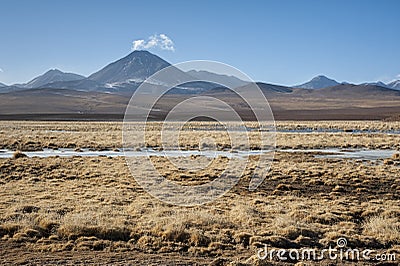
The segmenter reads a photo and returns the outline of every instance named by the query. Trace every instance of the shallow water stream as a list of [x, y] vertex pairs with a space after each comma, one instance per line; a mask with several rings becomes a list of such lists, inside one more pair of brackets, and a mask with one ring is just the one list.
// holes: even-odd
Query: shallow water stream
[[[113, 157], [120, 156], [138, 157], [143, 156], [166, 156], [177, 157], [202, 156], [214, 158], [214, 157], [223, 156], [230, 158], [244, 158], [250, 155], [257, 155], [270, 152], [270, 150], [237, 151], [236, 152], [207, 150], [203, 151], [193, 150], [168, 150], [161, 151], [150, 149], [143, 149], [135, 151], [131, 150], [124, 151], [122, 150], [114, 150], [96, 151], [87, 149], [83, 149], [79, 151], [72, 149], [45, 149], [41, 151], [32, 151], [22, 152], [29, 157], [39, 157], [44, 158], [53, 156], [66, 157], [80, 156], [84, 157], [107, 156]], [[376, 160], [389, 158], [398, 151], [392, 150], [368, 149], [344, 149], [328, 148], [326, 149], [281, 149], [276, 151], [283, 152], [287, 152], [292, 153], [296, 152], [301, 153], [316, 153], [315, 158], [334, 158], [353, 159]], [[0, 150], [0, 158], [12, 158], [14, 151], [2, 149], [4, 150]]]

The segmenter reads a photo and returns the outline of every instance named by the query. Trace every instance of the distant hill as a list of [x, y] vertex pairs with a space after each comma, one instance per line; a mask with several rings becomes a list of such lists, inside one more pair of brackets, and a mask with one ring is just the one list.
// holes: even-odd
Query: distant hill
[[225, 75], [213, 73], [207, 71], [203, 71], [191, 70], [186, 73], [192, 76], [201, 80], [212, 80], [217, 82], [220, 84], [225, 84], [226, 86], [233, 87], [233, 88], [243, 86], [249, 83], [236, 77], [232, 76]]
[[[256, 89], [255, 85], [257, 85], [260, 90], [265, 94], [285, 94], [290, 93], [294, 90], [292, 88], [278, 85], [264, 83], [260, 82], [256, 82], [255, 84], [253, 83], [238, 87], [236, 89], [238, 92], [247, 90], [251, 90]], [[218, 88], [211, 89], [203, 93], [208, 95], [219, 94], [234, 94], [234, 93], [231, 89], [223, 87], [216, 87]]]
[[292, 86], [297, 88], [312, 89], [318, 89], [335, 86], [339, 84], [338, 82], [334, 80], [322, 75], [318, 75], [320, 76], [315, 77], [311, 80], [305, 83], [298, 85]]
[[44, 88], [63, 89], [68, 89], [80, 91], [102, 91], [104, 87], [104, 85], [95, 81], [84, 78], [86, 79], [67, 81], [63, 81], [53, 82], [43, 85], [37, 88]]
[[84, 79], [86, 77], [77, 74], [71, 73], [66, 73], [61, 71], [57, 69], [52, 69], [41, 75], [33, 79], [27, 83], [25, 84], [20, 84], [16, 85], [17, 87], [28, 88], [38, 88], [44, 85], [55, 82], [62, 82], [80, 80]]
[[343, 99], [354, 98], [361, 98], [359, 99], [368, 98], [374, 98], [379, 99], [379, 98], [392, 96], [396, 97], [400, 96], [400, 91], [380, 86], [376, 85], [364, 84], [360, 85], [346, 84], [341, 84], [336, 86], [325, 88], [319, 90], [314, 92], [314, 95], [320, 95], [326, 97], [333, 97], [337, 98], [338, 97]]

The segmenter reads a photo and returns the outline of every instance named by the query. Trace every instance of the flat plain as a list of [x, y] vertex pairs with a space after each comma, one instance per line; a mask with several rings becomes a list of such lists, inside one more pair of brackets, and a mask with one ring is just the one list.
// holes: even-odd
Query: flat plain
[[[152, 197], [138, 185], [129, 170], [124, 156], [80, 156], [79, 151], [86, 149], [97, 151], [122, 151], [122, 122], [49, 122], [3, 121], [0, 126], [0, 150], [21, 151], [12, 158], [0, 158], [0, 255], [3, 264], [65, 264], [176, 265], [283, 265], [287, 263], [299, 265], [375, 264], [379, 261], [330, 260], [281, 262], [274, 260], [259, 260], [255, 254], [266, 244], [270, 247], [303, 250], [309, 248], [321, 249], [336, 246], [338, 238], [347, 238], [347, 247], [374, 250], [379, 253], [398, 254], [392, 265], [397, 265], [400, 249], [400, 122], [359, 121], [277, 122], [275, 157], [262, 185], [255, 192], [247, 189], [257, 158], [252, 157], [238, 184], [230, 191], [215, 201], [200, 206], [184, 207], [169, 205]], [[214, 180], [223, 169], [225, 158], [220, 158], [199, 175], [170, 170], [169, 162], [160, 157], [155, 159], [162, 172], [174, 181], [185, 183]], [[213, 123], [193, 122], [193, 127], [201, 127], [205, 130], [181, 132], [180, 141], [187, 151], [200, 148], [199, 139], [215, 136], [218, 149], [229, 149], [229, 143], [219, 132], [213, 131]], [[392, 156], [378, 159], [326, 157], [321, 150], [334, 148], [341, 150], [391, 150]], [[27, 157], [23, 154], [44, 149], [69, 149], [77, 151], [76, 156]], [[160, 147], [156, 123], [155, 123], [146, 144], [138, 140], [133, 145], [139, 149]], [[137, 172], [146, 175], [146, 169], [141, 167], [146, 157], [137, 157]], [[255, 126], [249, 121], [248, 128]]]

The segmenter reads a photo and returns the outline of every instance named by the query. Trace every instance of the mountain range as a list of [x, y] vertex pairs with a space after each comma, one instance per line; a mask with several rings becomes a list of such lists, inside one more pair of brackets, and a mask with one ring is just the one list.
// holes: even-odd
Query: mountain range
[[[98, 91], [118, 94], [120, 92], [131, 93], [147, 78], [158, 71], [166, 67], [171, 66], [171, 64], [159, 57], [147, 51], [134, 51], [124, 57], [109, 64], [100, 70], [87, 77], [77, 74], [63, 72], [57, 69], [52, 69], [24, 84], [14, 84], [10, 86], [0, 83], [0, 93], [26, 89], [52, 88], [57, 89], [69, 89], [85, 91]], [[205, 71], [191, 70], [185, 73], [179, 73], [180, 76], [188, 75], [187, 78], [192, 77], [202, 80], [212, 79], [234, 87], [245, 86], [247, 82], [233, 76], [222, 75]], [[340, 83], [335, 80], [322, 75], [318, 75], [309, 81], [299, 85], [292, 86], [293, 88], [314, 89], [320, 89], [348, 83]], [[400, 80], [397, 80], [387, 84], [379, 81], [372, 83], [364, 83], [359, 85], [373, 85], [393, 89], [400, 90]], [[200, 86], [199, 91], [201, 92], [205, 90]]]
[[[103, 68], [87, 77], [75, 74], [62, 72], [59, 70], [51, 70], [25, 84], [16, 84], [0, 88], [0, 93], [6, 93], [29, 89], [67, 89], [81, 91], [91, 91], [108, 93], [127, 96], [131, 96], [140, 84], [149, 77], [163, 68], [171, 66], [171, 64], [157, 56], [147, 51], [135, 51], [118, 60], [107, 65]], [[221, 81], [234, 86], [243, 85], [247, 83], [231, 76], [221, 75], [204, 71], [194, 71], [185, 72], [175, 67], [171, 67], [169, 72], [173, 72], [173, 77], [168, 77], [174, 80], [184, 80], [207, 79], [211, 77], [215, 80]], [[212, 88], [219, 87], [219, 85], [200, 81], [180, 85], [172, 92], [185, 94], [190, 93], [199, 93]]]
[[[134, 51], [128, 55], [109, 64], [87, 77], [71, 73], [65, 73], [56, 69], [52, 69], [24, 84], [16, 84], [9, 86], [0, 83], [0, 119], [25, 119], [32, 116], [37, 120], [39, 115], [44, 118], [55, 115], [59, 115], [73, 119], [89, 119], [94, 116], [98, 119], [115, 115], [118, 119], [122, 117], [130, 97], [142, 82], [155, 73], [171, 64], [159, 57], [147, 51]], [[290, 86], [284, 86], [259, 82], [257, 84], [265, 95], [270, 103], [275, 115], [278, 119], [385, 119], [400, 116], [400, 80], [386, 84], [382, 83], [366, 83], [357, 85], [346, 83], [341, 83], [322, 75], [320, 75], [300, 85]], [[185, 72], [172, 66], [171, 79], [180, 81], [191, 80], [213, 80], [218, 82], [214, 83], [200, 81], [184, 83], [174, 88], [165, 99], [161, 109], [168, 110], [172, 104], [178, 102], [191, 94], [212, 95], [234, 104], [240, 109], [244, 106], [230, 90], [217, 83], [222, 83], [243, 90], [249, 90], [253, 87], [247, 82], [233, 76], [223, 75], [204, 71], [192, 70]], [[159, 86], [158, 81], [154, 81], [154, 86]]]

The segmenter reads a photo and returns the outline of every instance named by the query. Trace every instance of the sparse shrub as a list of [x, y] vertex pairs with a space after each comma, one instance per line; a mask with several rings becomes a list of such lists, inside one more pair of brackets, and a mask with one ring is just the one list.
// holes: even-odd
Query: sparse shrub
[[276, 188], [276, 190], [283, 191], [291, 191], [293, 189], [291, 185], [285, 184], [278, 184]]
[[297, 226], [290, 225], [292, 226], [285, 227], [278, 230], [280, 235], [289, 239], [293, 240], [297, 238], [301, 235], [302, 229]]
[[18, 232], [13, 235], [12, 240], [19, 243], [23, 242], [27, 242], [31, 239], [30, 238], [26, 233]]
[[58, 235], [50, 235], [48, 239], [51, 240], [59, 240], [60, 239]]
[[197, 230], [190, 232], [190, 236], [189, 243], [190, 245], [198, 247], [203, 246], [203, 247], [208, 246], [211, 241], [211, 239], [205, 235], [204, 236], [204, 232]]
[[80, 237], [96, 237], [100, 239], [116, 241], [122, 240], [123, 241], [128, 241], [130, 237], [130, 231], [126, 228], [106, 228], [99, 226], [90, 226], [68, 225], [61, 225], [57, 232], [63, 238], [72, 239], [76, 239]]
[[59, 227], [59, 223], [56, 221], [48, 217], [39, 217], [36, 219], [36, 223], [37, 225], [45, 234], [50, 235], [53, 233], [55, 233], [58, 227]]
[[10, 235], [10, 236], [14, 235], [14, 233], [18, 231], [21, 227], [20, 225], [12, 223], [6, 223], [1, 225], [0, 226], [0, 237], [3, 237], [5, 235]]
[[190, 236], [190, 235], [187, 231], [183, 226], [170, 226], [163, 234], [163, 239], [170, 241], [177, 242], [186, 242], [189, 240]]
[[93, 250], [99, 251], [97, 250], [103, 250], [107, 247], [111, 245], [111, 242], [107, 240], [97, 240], [92, 243]]
[[390, 159], [385, 159], [384, 162], [385, 165], [393, 165], [394, 163], [394, 161]]
[[38, 212], [41, 209], [38, 207], [30, 205], [25, 205], [27, 206], [23, 206], [21, 209], [17, 210], [17, 212], [28, 213]]
[[392, 155], [392, 159], [395, 160], [400, 160], [400, 153], [396, 153]]
[[28, 156], [20, 151], [16, 151], [15, 153], [14, 151], [13, 158], [14, 159], [24, 158]]
[[163, 245], [160, 238], [158, 238], [151, 236], [144, 235], [137, 241], [136, 246], [140, 249], [144, 251], [152, 251], [157, 250], [163, 246]]
[[233, 250], [234, 248], [235, 247], [231, 244], [227, 244], [219, 242], [211, 242], [209, 245], [208, 250], [211, 251], [216, 251], [229, 250]]
[[271, 245], [272, 247], [283, 248], [297, 248], [299, 247], [298, 244], [293, 242], [286, 238], [278, 236], [271, 236], [264, 238], [263, 243]]
[[74, 143], [67, 143], [66, 148], [72, 148], [72, 149], [76, 148], [77, 145]]
[[396, 243], [400, 243], [400, 221], [396, 218], [389, 218], [381, 215], [371, 217], [364, 223], [363, 228], [363, 232], [367, 235], [375, 238], [384, 244]]
[[98, 237], [105, 240], [120, 241], [128, 241], [130, 237], [130, 232], [127, 228], [121, 227], [116, 227], [112, 228], [102, 228], [99, 230], [99, 234], [97, 234], [97, 238]]
[[306, 237], [301, 235], [294, 241], [297, 243], [301, 245], [301, 246], [305, 246], [310, 247], [318, 245], [318, 242], [316, 240], [309, 237]]
[[234, 236], [235, 242], [235, 243], [240, 244], [241, 244], [245, 247], [247, 247], [249, 245], [250, 239], [252, 236], [252, 234], [245, 232], [239, 232]]

